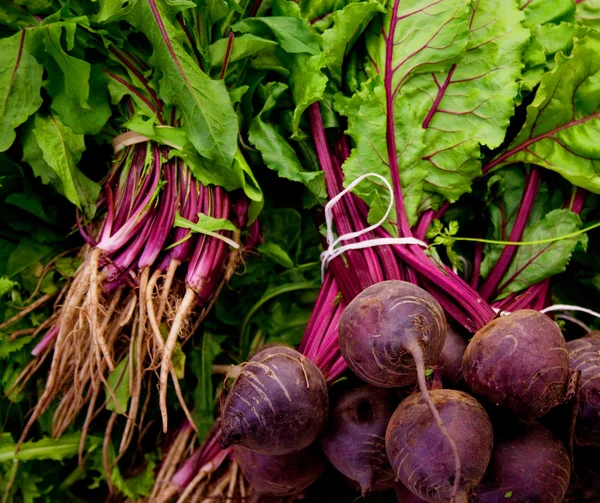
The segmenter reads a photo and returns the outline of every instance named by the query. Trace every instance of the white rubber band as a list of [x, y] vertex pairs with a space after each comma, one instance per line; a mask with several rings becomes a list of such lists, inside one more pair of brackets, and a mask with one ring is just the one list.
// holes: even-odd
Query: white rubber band
[[114, 138], [112, 142], [113, 148], [115, 154], [127, 146], [149, 141], [149, 138], [133, 131], [128, 131]]
[[[427, 249], [428, 245], [424, 242], [413, 237], [395, 238], [391, 237], [387, 238], [377, 238], [359, 242], [346, 244], [338, 247], [335, 247], [344, 241], [355, 239], [380, 227], [387, 219], [394, 205], [394, 200], [393, 189], [387, 180], [382, 176], [376, 173], [368, 173], [357, 178], [346, 188], [329, 201], [325, 207], [326, 233], [327, 249], [321, 253], [321, 262], [322, 282], [324, 279], [325, 271], [327, 266], [334, 258], [339, 256], [348, 250], [362, 249], [376, 246], [400, 244], [405, 245], [409, 244], [421, 246]], [[333, 208], [343, 196], [368, 177], [375, 177], [382, 181], [388, 190], [390, 197], [390, 202], [384, 216], [376, 223], [362, 230], [343, 234], [334, 240], [333, 227]]]
[[[558, 311], [577, 311], [586, 313], [598, 318], [600, 318], [600, 313], [594, 311], [589, 309], [574, 305], [555, 304], [543, 309], [540, 312], [544, 314], [551, 312]], [[507, 316], [511, 314], [511, 312], [502, 310], [492, 307], [493, 311], [501, 316]]]
[[556, 304], [543, 309], [539, 312], [544, 313], [555, 311], [577, 311], [586, 313], [598, 318], [600, 318], [600, 313], [594, 311], [589, 309], [574, 305]]

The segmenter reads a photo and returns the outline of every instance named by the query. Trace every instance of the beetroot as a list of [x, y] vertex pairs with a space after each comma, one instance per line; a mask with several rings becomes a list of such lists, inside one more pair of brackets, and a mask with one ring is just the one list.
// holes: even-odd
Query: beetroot
[[326, 467], [326, 461], [317, 443], [300, 451], [284, 455], [274, 456], [258, 453], [238, 446], [234, 446], [234, 455], [245, 477], [256, 492], [267, 495], [276, 496], [285, 496], [295, 494], [305, 489], [317, 480]]
[[256, 354], [244, 367], [230, 390], [222, 410], [221, 435], [220, 439], [222, 448], [237, 444], [263, 454], [280, 455], [301, 450], [315, 441], [326, 424], [328, 409], [328, 399], [327, 388], [323, 375], [313, 363], [300, 353], [287, 347], [280, 346], [266, 349]]
[[330, 421], [321, 439], [321, 443], [324, 453], [333, 466], [345, 476], [359, 484], [363, 496], [371, 491], [392, 488], [395, 477], [388, 460], [385, 448], [385, 433], [388, 422], [396, 407], [398, 400], [396, 393], [390, 390], [375, 388], [369, 385], [363, 385], [357, 388], [345, 390], [332, 405]]
[[341, 317], [339, 328], [339, 341], [341, 353], [351, 370], [363, 380], [375, 386], [389, 388], [411, 385], [417, 382], [417, 370], [425, 365], [436, 365], [444, 344], [447, 328], [445, 316], [441, 307], [434, 297], [418, 286], [404, 281], [392, 280], [378, 283], [367, 288], [351, 301]]
[[400, 503], [427, 503], [405, 487], [401, 482], [397, 482], [394, 487], [396, 495], [397, 502]]
[[[493, 438], [492, 426], [489, 417], [478, 401], [462, 391], [439, 389], [430, 391], [430, 396], [450, 436], [454, 440], [459, 456], [459, 470], [456, 469], [453, 449], [432, 418], [427, 404], [421, 395], [415, 394], [403, 401], [396, 410], [389, 423], [386, 433], [386, 448], [389, 460], [399, 480], [416, 495], [429, 502], [442, 502], [453, 501], [457, 503], [467, 502], [470, 493], [483, 477], [491, 455]], [[455, 480], [458, 472], [459, 480]]]
[[461, 369], [463, 356], [468, 343], [459, 332], [449, 325], [445, 341], [438, 363], [443, 383], [447, 385], [455, 385], [462, 381], [462, 374]]
[[500, 438], [494, 448], [488, 473], [483, 482], [477, 489], [476, 503], [559, 503], [563, 501], [569, 483], [571, 467], [567, 451], [562, 443], [554, 438], [548, 429], [536, 423], [531, 423], [510, 428], [508, 435]]
[[348, 366], [359, 377], [370, 384], [384, 388], [396, 388], [417, 383], [417, 367], [425, 365], [435, 365], [442, 351], [447, 329], [445, 316], [439, 303], [429, 293], [415, 285], [403, 281], [392, 280], [374, 284], [364, 290], [349, 304], [341, 318], [339, 332], [340, 350]]
[[460, 472], [460, 461], [456, 443], [446, 430], [442, 420], [429, 395], [425, 374], [425, 365], [435, 365], [444, 345], [447, 328], [446, 320], [440, 304], [428, 293], [416, 285], [404, 281], [392, 280], [378, 283], [367, 288], [352, 300], [345, 310], [340, 320], [339, 331], [340, 350], [350, 369], [367, 382], [376, 386], [387, 388], [410, 385], [418, 382], [421, 393], [441, 433], [446, 439], [453, 452], [455, 464], [455, 481], [452, 496], [459, 490]]
[[540, 417], [563, 400], [567, 392], [570, 376], [568, 355], [564, 338], [557, 324], [547, 316], [537, 311], [529, 310], [520, 310], [494, 320], [477, 332], [467, 347], [463, 359], [463, 377], [473, 392], [493, 403], [510, 410], [519, 415], [533, 419]]
[[568, 341], [567, 346], [571, 369], [581, 371], [581, 380], [578, 394], [579, 408], [575, 428], [575, 438], [578, 445], [591, 446], [600, 446], [600, 332], [593, 332], [588, 335], [579, 339]]

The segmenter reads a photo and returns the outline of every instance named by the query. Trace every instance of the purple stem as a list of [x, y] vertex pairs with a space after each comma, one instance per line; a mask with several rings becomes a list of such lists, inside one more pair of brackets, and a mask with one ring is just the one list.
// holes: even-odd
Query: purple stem
[[254, 17], [258, 11], [262, 3], [262, 0], [255, 0], [255, 1], [251, 9], [248, 14], [248, 17]]
[[98, 243], [97, 247], [109, 254], [113, 254], [123, 246], [134, 236], [135, 236], [147, 220], [143, 217], [151, 211], [150, 203], [155, 195], [154, 193], [158, 186], [160, 177], [160, 154], [155, 147], [155, 158], [153, 164], [153, 176], [144, 177], [151, 180], [149, 189], [141, 195], [141, 200], [137, 206], [122, 227], [115, 232], [111, 237]]
[[[449, 271], [443, 271], [431, 261], [419, 247], [412, 246], [394, 245], [393, 249], [396, 255], [413, 270], [421, 275], [431, 283], [433, 293], [437, 295], [444, 308], [460, 323], [466, 328], [472, 331], [482, 327], [494, 318], [495, 314], [489, 305], [461, 278]], [[317, 103], [312, 105], [309, 110], [309, 116], [321, 167], [325, 172], [326, 176], [333, 168]], [[330, 266], [348, 303], [353, 297], [345, 292], [345, 278], [341, 275], [346, 268], [344, 264], [340, 266], [335, 259]], [[350, 220], [347, 214], [340, 218], [340, 213], [336, 213], [334, 207], [334, 216], [338, 230], [344, 233], [350, 231], [345, 228]], [[350, 271], [355, 274], [366, 273], [370, 269], [353, 267], [351, 253], [344, 254], [350, 266]], [[372, 277], [359, 278], [360, 291], [373, 283]], [[388, 233], [380, 227], [376, 232], [381, 237], [389, 237]], [[356, 280], [350, 283], [356, 292]], [[364, 213], [362, 222], [366, 222], [368, 214]], [[332, 189], [328, 186], [328, 191], [332, 198]], [[414, 282], [414, 278], [409, 275], [409, 280]], [[341, 207], [342, 200], [335, 208]], [[329, 178], [335, 181], [335, 175]]]
[[434, 73], [433, 76], [434, 80], [438, 86], [438, 93], [422, 125], [423, 130], [427, 128], [433, 117], [438, 110], [439, 104], [445, 93], [450, 83], [453, 74], [456, 68], [456, 64], [453, 64], [442, 86], [439, 85], [436, 78]]
[[481, 266], [484, 244], [476, 241], [475, 246], [475, 250], [473, 268], [473, 273], [471, 279], [470, 286], [476, 291], [478, 290], [479, 280], [480, 280]]
[[36, 357], [40, 355], [56, 338], [59, 332], [59, 325], [54, 325], [44, 336], [31, 352], [32, 355]]
[[[541, 179], [539, 171], [536, 167], [532, 167], [525, 182], [525, 188], [517, 215], [509, 237], [508, 241], [516, 242], [521, 240], [538, 191]], [[502, 250], [500, 257], [479, 292], [482, 298], [486, 300], [490, 300], [497, 290], [517, 250], [516, 246], [506, 245]]]
[[159, 255], [162, 251], [169, 234], [172, 230], [176, 211], [179, 203], [178, 194], [176, 164], [172, 161], [168, 161], [163, 168], [166, 179], [166, 186], [162, 189], [162, 193], [160, 199], [160, 206], [154, 222], [151, 226], [152, 231], [151, 236], [146, 245], [142, 253], [138, 262], [138, 268], [142, 269], [154, 264]]
[[200, 70], [204, 71], [204, 67], [201, 56], [198, 50], [194, 39], [191, 33], [181, 17], [177, 15], [177, 21], [185, 35], [192, 50], [196, 58]]
[[575, 213], [580, 214], [584, 206], [587, 193], [585, 189], [578, 187], [575, 193], [572, 201], [570, 206], [572, 211]]
[[[136, 66], [126, 57], [124, 52], [122, 52], [111, 45], [109, 48], [110, 52], [114, 54], [136, 77], [144, 86], [152, 98], [156, 106], [149, 105], [151, 109], [157, 109], [159, 113], [162, 113], [163, 105], [161, 101], [158, 97], [154, 89], [151, 88], [147, 80]], [[122, 83], [124, 82], [116, 76], [110, 75], [114, 78]], [[164, 123], [158, 113], [157, 116], [162, 125]], [[147, 103], [147, 100], [143, 100]]]
[[226, 51], [222, 68], [220, 75], [220, 80], [224, 79], [226, 73], [233, 44], [234, 40], [235, 34], [234, 32], [230, 32], [227, 45]]
[[104, 73], [106, 73], [109, 77], [118, 82], [125, 87], [132, 93], [136, 95], [141, 101], [143, 101], [156, 117], [161, 124], [165, 124], [160, 116], [160, 113], [162, 105], [158, 106], [153, 104], [142, 94], [134, 87], [129, 84], [128, 82], [106, 69], [103, 69]]

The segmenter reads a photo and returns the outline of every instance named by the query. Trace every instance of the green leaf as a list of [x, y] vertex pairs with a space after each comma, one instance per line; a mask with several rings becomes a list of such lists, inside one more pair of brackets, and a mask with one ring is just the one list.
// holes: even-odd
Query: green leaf
[[229, 221], [225, 219], [219, 219], [200, 213], [198, 215], [199, 219], [197, 223], [188, 220], [177, 214], [174, 222], [174, 226], [190, 229], [191, 233], [187, 235], [190, 236], [194, 232], [207, 235], [215, 238], [220, 239], [236, 249], [240, 246], [235, 241], [218, 232], [219, 231], [224, 230], [237, 231], [236, 227]]
[[123, 495], [132, 500], [138, 500], [144, 496], [148, 496], [154, 487], [155, 479], [156, 455], [152, 454], [146, 454], [145, 459], [146, 465], [143, 470], [135, 476], [125, 479], [120, 472], [119, 468], [115, 463], [110, 476], [111, 481], [114, 485]]
[[223, 81], [213, 80], [200, 69], [197, 63], [185, 50], [183, 44], [184, 35], [181, 29], [174, 26], [170, 20], [175, 14], [177, 5], [182, 8], [194, 5], [188, 2], [167, 3], [151, 1], [136, 1], [134, 9], [125, 17], [137, 30], [143, 32], [152, 45], [153, 53], [149, 63], [162, 72], [160, 83], [160, 96], [169, 104], [177, 104], [183, 115], [185, 128], [190, 140], [201, 155], [213, 161], [218, 168], [231, 169], [237, 148], [237, 117]]
[[293, 58], [290, 80], [290, 86], [296, 106], [293, 113], [293, 133], [292, 138], [298, 139], [302, 136], [299, 130], [300, 121], [303, 113], [311, 104], [323, 99], [328, 79], [320, 70], [325, 67], [326, 62], [324, 52], [317, 55], [309, 56], [302, 54]]
[[[565, 270], [575, 248], [579, 242], [586, 244], [586, 235], [579, 235], [574, 237], [544, 244], [519, 246], [517, 251], [498, 289], [500, 294], [497, 298], [502, 298], [513, 292], [518, 292], [549, 277], [556, 275]], [[537, 241], [567, 235], [581, 229], [581, 221], [578, 215], [567, 209], [558, 209], [548, 213], [540, 221], [526, 228], [521, 241]]]
[[[16, 446], [9, 433], [2, 433], [0, 436], [0, 462], [13, 461], [49, 460], [60, 461], [76, 456], [79, 449], [81, 437], [81, 433], [67, 433], [58, 439], [44, 438], [38, 441], [31, 440], [23, 443], [18, 453], [15, 453]], [[87, 440], [88, 450], [97, 448], [102, 442], [101, 438], [88, 435]]]
[[260, 217], [261, 228], [265, 243], [272, 243], [276, 244], [288, 253], [296, 245], [301, 236], [302, 220], [301, 214], [297, 211], [291, 208], [283, 208], [264, 211]]
[[229, 14], [229, 10], [227, 1], [223, 0], [195, 0], [195, 4], [196, 3], [200, 12], [207, 14], [208, 19], [207, 21], [211, 24], [213, 24], [220, 20], [224, 18]]
[[[45, 64], [49, 78], [45, 86], [52, 98], [52, 109], [60, 116], [62, 121], [77, 133], [86, 134], [95, 134], [99, 132], [109, 118], [111, 112], [109, 104], [105, 77], [99, 66], [94, 67], [89, 63], [66, 52], [73, 49], [75, 33], [77, 25], [73, 22], [47, 24], [39, 29], [43, 34], [43, 43], [45, 59]], [[67, 51], [63, 48], [61, 40], [64, 35], [66, 39]]]
[[233, 25], [231, 29], [236, 32], [249, 33], [262, 37], [271, 34], [285, 51], [291, 54], [303, 53], [312, 54], [319, 54], [319, 49], [318, 38], [311, 31], [307, 21], [292, 17], [273, 16], [275, 17], [255, 18], [245, 19]]
[[[486, 197], [485, 204], [491, 225], [487, 225], [486, 239], [500, 241], [508, 241], [517, 213], [520, 207], [525, 185], [525, 171], [522, 165], [512, 165], [491, 176], [488, 180], [488, 191], [492, 194]], [[545, 215], [554, 209], [562, 207], [564, 203], [560, 190], [551, 190], [546, 182], [542, 181], [538, 189], [534, 204], [531, 209], [527, 224], [529, 226], [538, 222], [543, 219]], [[505, 245], [486, 244], [484, 248], [484, 259], [481, 264], [481, 276], [486, 278], [498, 260]]]
[[576, 4], [576, 19], [578, 23], [588, 26], [597, 30], [600, 30], [600, 0], [582, 0]]
[[127, 408], [130, 397], [129, 380], [130, 369], [128, 363], [129, 357], [125, 357], [115, 368], [110, 374], [107, 379], [107, 383], [112, 391], [112, 395], [107, 389], [107, 398], [106, 409], [111, 411], [123, 414], [127, 411]]
[[349, 53], [353, 45], [376, 13], [386, 11], [380, 0], [368, 0], [349, 3], [341, 9], [333, 11], [330, 17], [333, 24], [329, 29], [325, 30], [321, 37], [326, 65], [334, 81], [338, 87], [341, 85], [343, 64], [345, 56]]
[[76, 167], [85, 148], [84, 136], [76, 133], [61, 121], [60, 117], [52, 115], [43, 116], [37, 112], [33, 124], [33, 128], [25, 132], [23, 160], [31, 164], [35, 175], [41, 177], [43, 183], [50, 184], [86, 214], [91, 217], [94, 213], [96, 201], [100, 191], [99, 185], [88, 178]]
[[542, 24], [550, 22], [559, 22], [562, 20], [567, 20], [572, 17], [575, 11], [575, 0], [518, 0], [519, 8], [526, 14], [526, 21], [528, 25], [535, 24]]
[[286, 251], [276, 244], [271, 242], [267, 242], [258, 246], [257, 251], [266, 257], [272, 260], [282, 266], [286, 268], [291, 268], [295, 265], [292, 260]]
[[536, 164], [559, 173], [573, 184], [587, 189], [593, 192], [600, 192], [600, 35], [591, 33], [582, 40], [576, 42], [571, 56], [557, 55], [555, 68], [544, 76], [533, 101], [527, 109], [527, 119], [522, 129], [508, 149], [487, 166], [487, 170], [520, 161]]
[[513, 494], [513, 492], [512, 491], [508, 491], [504, 494], [504, 498], [507, 499], [508, 499], [512, 498]]
[[[470, 36], [469, 27], [472, 12], [469, 4], [460, 0], [444, 0], [429, 4], [421, 0], [402, 2], [395, 0], [389, 8], [380, 26], [375, 25], [367, 32], [367, 46], [372, 63], [369, 71], [373, 76], [347, 103], [342, 113], [348, 117], [348, 133], [357, 145], [344, 167], [347, 183], [368, 172], [374, 172], [390, 179], [390, 170], [399, 170], [404, 202], [409, 223], [415, 222], [419, 206], [424, 197], [424, 180], [430, 176], [443, 178], [442, 170], [447, 167], [421, 161], [425, 132], [419, 112], [419, 104], [404, 96], [404, 87], [413, 75], [426, 74], [430, 80], [432, 72], [448, 72], [464, 53]], [[355, 190], [371, 207], [372, 215], [381, 215], [390, 198], [373, 180], [366, 180]], [[443, 185], [435, 189], [454, 197], [470, 188], [464, 181], [474, 178], [473, 168], [467, 168], [468, 173], [464, 178], [454, 165]], [[393, 104], [393, 118], [387, 121], [388, 104]], [[387, 148], [388, 140], [393, 141], [395, 153]], [[372, 208], [377, 201], [384, 208]]]
[[52, 252], [52, 248], [33, 241], [28, 238], [23, 238], [9, 256], [6, 266], [5, 275], [9, 278], [14, 278], [25, 270], [38, 263]]
[[532, 37], [529, 45], [524, 54], [525, 69], [523, 73], [523, 79], [520, 84], [522, 89], [528, 92], [533, 90], [540, 82], [545, 72], [553, 68], [555, 61], [555, 55], [560, 52], [568, 56], [571, 52], [576, 38], [582, 38], [586, 35], [588, 28], [576, 24], [565, 22], [557, 24], [550, 23], [542, 25], [534, 25], [531, 27]]
[[266, 166], [275, 171], [283, 178], [302, 183], [310, 188], [318, 197], [324, 193], [323, 175], [322, 171], [306, 171], [304, 166], [300, 161], [296, 152], [285, 137], [278, 124], [274, 124], [269, 121], [271, 112], [275, 109], [278, 100], [287, 89], [287, 85], [280, 82], [269, 82], [265, 87], [266, 100], [261, 112], [252, 120], [248, 135], [250, 141], [260, 152]]
[[0, 152], [6, 151], [12, 144], [16, 137], [15, 129], [26, 121], [28, 117], [38, 109], [42, 103], [40, 92], [42, 81], [42, 67], [28, 51], [25, 45], [28, 30], [24, 30], [9, 37], [0, 39]]
[[[414, 128], [425, 128], [424, 145], [418, 164], [426, 176], [423, 190], [440, 194], [453, 203], [464, 193], [470, 191], [473, 179], [481, 174], [480, 144], [494, 150], [503, 142], [510, 119], [514, 113], [515, 100], [519, 90], [518, 83], [521, 73], [523, 51], [529, 39], [529, 32], [521, 26], [523, 15], [516, 7], [513, 0], [482, 0], [476, 3], [469, 22], [471, 37], [462, 59], [445, 71], [416, 75], [402, 87], [402, 99], [409, 100], [417, 110], [417, 123], [410, 125]], [[498, 9], [504, 14], [498, 17]]]
[[213, 334], [206, 329], [203, 336], [201, 347], [191, 352], [191, 367], [198, 380], [198, 384], [193, 394], [194, 398], [194, 408], [192, 413], [195, 425], [198, 427], [198, 435], [199, 439], [203, 439], [210, 430], [214, 423], [214, 390], [212, 382], [212, 366], [216, 358], [222, 351], [221, 345], [225, 341], [226, 336]]
[[15, 287], [19, 284], [15, 282], [4, 276], [3, 276], [1, 277], [0, 278], [0, 297], [4, 296], [5, 294], [10, 292]]
[[133, 3], [128, 0], [97, 0], [100, 6], [100, 10], [94, 19], [97, 22], [104, 23], [126, 15], [133, 7]]
[[[276, 46], [276, 42], [250, 34], [246, 34], [235, 37], [232, 46], [228, 62], [230, 64], [254, 55], [266, 48]], [[209, 57], [211, 67], [220, 67], [223, 65], [228, 43], [228, 39], [220, 39], [209, 46]]]
[[231, 221], [221, 218], [215, 218], [202, 213], [198, 213], [198, 220], [195, 224], [181, 217], [177, 218], [176, 217], [175, 226], [180, 227], [188, 228], [196, 232], [206, 234], [224, 230], [234, 232], [238, 230]]

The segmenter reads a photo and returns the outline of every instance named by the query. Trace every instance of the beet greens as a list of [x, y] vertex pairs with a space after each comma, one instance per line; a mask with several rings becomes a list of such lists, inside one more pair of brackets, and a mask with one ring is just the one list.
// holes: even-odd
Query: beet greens
[[91, 2], [45, 0], [0, 6], [0, 318], [1, 414], [5, 463], [0, 463], [0, 486], [4, 501], [107, 499], [135, 501], [262, 501], [269, 498], [314, 498], [310, 485], [323, 475], [327, 486], [345, 482], [363, 492], [394, 489], [402, 501], [579, 501], [600, 499], [595, 476], [598, 443], [596, 353], [599, 310], [597, 248], [600, 141], [600, 13], [597, 0], [515, 0], [197, 1], [118, 0]]

